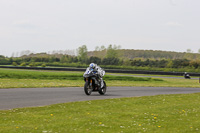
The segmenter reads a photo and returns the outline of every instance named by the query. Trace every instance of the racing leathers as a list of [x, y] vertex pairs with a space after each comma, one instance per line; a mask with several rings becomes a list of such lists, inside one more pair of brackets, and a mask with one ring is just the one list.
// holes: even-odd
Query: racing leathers
[[[94, 73], [95, 71], [97, 75], [100, 80], [101, 84], [101, 88], [103, 88], [104, 84], [103, 79], [104, 74], [105, 76], [105, 71], [99, 66], [96, 64], [92, 63], [91, 62], [92, 66], [94, 65], [94, 67], [90, 68], [92, 67], [88, 67], [87, 69], [93, 69]], [[90, 66], [91, 66], [91, 65], [90, 64]]]

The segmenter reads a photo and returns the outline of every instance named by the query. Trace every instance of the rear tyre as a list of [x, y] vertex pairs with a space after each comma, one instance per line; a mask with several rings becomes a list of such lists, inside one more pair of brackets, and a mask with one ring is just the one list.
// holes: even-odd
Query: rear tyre
[[99, 93], [100, 95], [104, 95], [106, 93], [107, 87], [105, 81], [104, 82], [103, 80], [104, 84], [103, 88], [101, 88], [99, 89]]
[[91, 95], [92, 91], [92, 86], [89, 85], [88, 81], [86, 81], [84, 86], [84, 90], [86, 95]]

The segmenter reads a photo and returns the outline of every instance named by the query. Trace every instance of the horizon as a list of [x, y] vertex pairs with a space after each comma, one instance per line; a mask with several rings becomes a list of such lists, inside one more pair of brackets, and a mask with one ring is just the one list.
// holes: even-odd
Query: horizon
[[[12, 56], [8, 56], [2, 55], [2, 56], [10, 58], [11, 57], [20, 57], [25, 55], [38, 54], [47, 54], [52, 55], [56, 54], [71, 55], [77, 56], [77, 49], [74, 49], [70, 50], [56, 50], [50, 51], [36, 52], [28, 50], [21, 51], [14, 53], [13, 51]], [[190, 51], [190, 52], [185, 51], [183, 52], [174, 51], [160, 50], [144, 49], [125, 49], [121, 48], [116, 50], [131, 50], [146, 51], [153, 51], [168, 52], [183, 53], [198, 54], [200, 54], [199, 52]], [[95, 50], [89, 50], [86, 52], [94, 52]], [[103, 51], [101, 50], [96, 50], [98, 51]], [[19, 56], [14, 56], [17, 55]], [[0, 55], [1, 57], [1, 53]]]
[[[57, 49], [50, 51], [39, 51], [37, 52], [29, 50], [24, 50], [13, 52], [12, 51], [11, 55], [6, 55], [0, 54], [1, 55], [7, 57], [21, 57], [19, 56], [15, 56], [16, 54], [20, 55], [18, 54], [29, 51], [31, 55], [32, 54], [37, 54], [44, 53], [48, 54], [59, 53], [59, 51], [63, 51], [61, 52], [68, 51], [72, 51], [75, 53], [73, 54], [67, 54], [70, 55], [77, 55], [77, 50], [78, 48], [74, 49], [67, 49], [61, 50]], [[198, 54], [200, 53], [200, 49], [197, 50], [197, 53], [196, 51], [192, 51], [191, 49], [187, 49], [184, 51], [179, 51], [167, 50], [151, 49], [134, 49], [120, 48], [120, 50], [137, 50], [152, 51], [156, 51], [169, 52], [184, 53], [189, 53]], [[92, 52], [96, 50], [94, 49], [92, 50], [88, 50], [88, 52]], [[191, 50], [190, 52], [186, 51], [188, 50]]]

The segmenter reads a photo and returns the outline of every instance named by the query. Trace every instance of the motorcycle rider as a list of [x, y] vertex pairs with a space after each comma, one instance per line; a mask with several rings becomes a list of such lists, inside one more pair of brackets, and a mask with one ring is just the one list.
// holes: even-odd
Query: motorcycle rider
[[88, 69], [90, 69], [91, 71], [91, 69], [95, 72], [97, 73], [98, 77], [101, 81], [101, 87], [102, 89], [104, 85], [103, 81], [103, 77], [105, 74], [105, 72], [101, 67], [94, 63], [92, 63], [90, 64]]
[[190, 76], [186, 71], [183, 76], [185, 77], [183, 78], [190, 78]]

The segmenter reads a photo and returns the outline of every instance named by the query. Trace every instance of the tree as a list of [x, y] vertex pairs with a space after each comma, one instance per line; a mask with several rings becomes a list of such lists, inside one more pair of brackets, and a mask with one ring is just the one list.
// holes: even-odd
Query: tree
[[200, 65], [200, 61], [195, 60], [197, 61], [194, 60], [189, 62], [191, 63], [189, 65], [194, 68], [197, 69]]
[[21, 51], [20, 56], [29, 55], [32, 53], [32, 52], [28, 50], [23, 50], [25, 51]]
[[0, 54], [0, 58], [5, 58], [5, 56], [1, 55]]
[[114, 58], [105, 58], [102, 60], [102, 64], [105, 65], [119, 65], [119, 61], [121, 61], [117, 58], [113, 57]]
[[121, 46], [119, 45], [120, 46], [115, 45], [113, 46], [110, 44], [107, 49], [107, 52], [106, 57], [109, 58], [118, 58], [118, 51], [116, 50], [120, 49]]
[[87, 59], [87, 54], [88, 50], [87, 52], [87, 46], [86, 45], [82, 45], [82, 46], [78, 48], [78, 58], [81, 62], [82, 63], [86, 63]]
[[191, 49], [187, 49], [187, 53], [192, 53], [192, 50]]
[[106, 49], [104, 45], [103, 44], [100, 48], [100, 51], [102, 51]]
[[43, 63], [41, 66], [42, 67], [46, 67], [46, 64]]
[[198, 51], [199, 55], [200, 53], [200, 48]]
[[13, 66], [17, 66], [18, 64], [15, 62], [12, 63]]
[[99, 46], [96, 46], [95, 49], [95, 51], [100, 51], [100, 50]]
[[36, 66], [34, 62], [32, 62], [28, 65], [31, 67], [35, 67]]
[[92, 62], [93, 63], [97, 64], [101, 64], [101, 58], [96, 57], [92, 56], [88, 59], [87, 64], [88, 62], [88, 64]]
[[166, 66], [168, 68], [172, 68], [173, 66], [173, 61], [171, 60], [169, 60]]
[[26, 64], [27, 63], [23, 62], [19, 65], [22, 66], [26, 66]]

